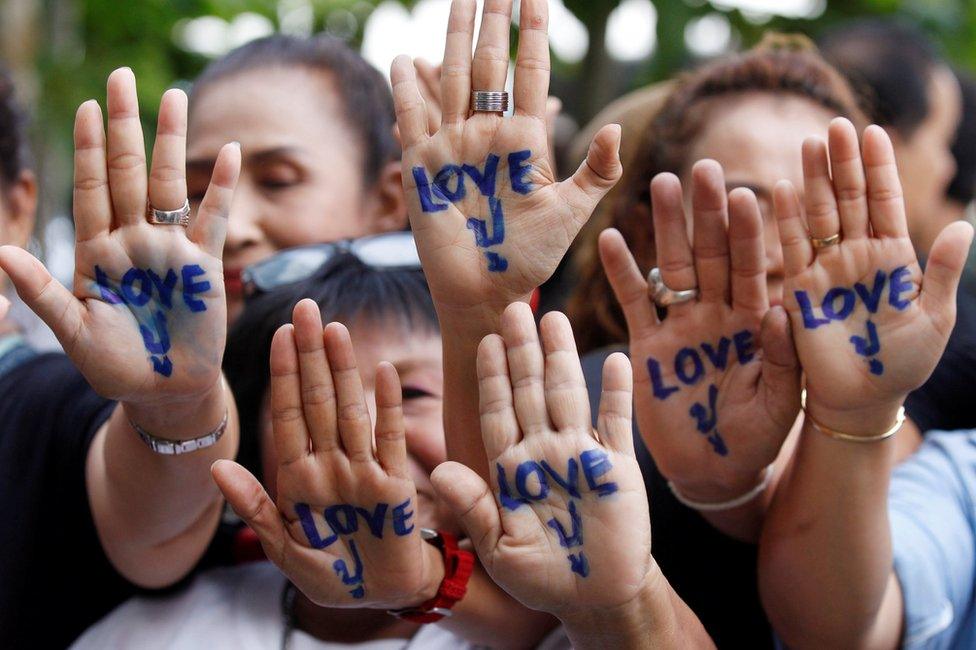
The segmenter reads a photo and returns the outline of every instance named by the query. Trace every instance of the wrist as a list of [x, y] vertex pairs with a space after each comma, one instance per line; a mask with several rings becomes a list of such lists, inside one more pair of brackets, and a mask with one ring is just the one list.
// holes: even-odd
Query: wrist
[[459, 305], [439, 300], [435, 297], [434, 302], [442, 330], [448, 327], [459, 331], [479, 330], [496, 331], [502, 314], [509, 304], [516, 302], [531, 303], [532, 292], [523, 295], [484, 301], [466, 305]]
[[432, 599], [436, 596], [445, 577], [445, 569], [444, 562], [441, 552], [430, 544], [423, 542], [422, 547], [423, 552], [424, 578], [422, 588], [403, 605], [409, 607], [418, 606]]
[[156, 436], [176, 441], [196, 438], [218, 427], [228, 411], [228, 398], [225, 383], [222, 377], [209, 388], [190, 397], [176, 398], [150, 402], [123, 401], [121, 404], [127, 418], [142, 429]]
[[889, 429], [896, 421], [905, 396], [893, 400], [880, 402], [867, 406], [860, 406], [848, 409], [827, 407], [817, 401], [815, 397], [808, 397], [804, 410], [806, 416], [818, 425], [853, 436], [859, 436], [870, 437], [875, 436]]
[[671, 484], [687, 499], [703, 503], [723, 503], [748, 493], [766, 481], [768, 465], [756, 470], [751, 470], [723, 477], [687, 480], [675, 479], [669, 479]]
[[658, 636], [663, 631], [673, 628], [676, 618], [670, 598], [671, 591], [665, 578], [652, 557], [651, 566], [634, 595], [623, 603], [610, 607], [580, 609], [554, 614], [559, 618], [576, 648], [603, 648], [658, 647]]

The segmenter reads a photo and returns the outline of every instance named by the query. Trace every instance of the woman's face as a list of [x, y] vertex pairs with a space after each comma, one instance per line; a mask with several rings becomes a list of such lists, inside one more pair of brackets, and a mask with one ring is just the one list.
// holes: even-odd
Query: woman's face
[[[777, 182], [786, 179], [802, 194], [803, 185], [801, 150], [803, 140], [809, 136], [820, 136], [825, 138], [832, 115], [828, 110], [801, 97], [783, 97], [758, 92], [745, 94], [737, 100], [712, 107], [704, 128], [690, 150], [688, 160], [692, 162], [706, 158], [715, 159], [723, 168], [728, 189], [745, 186], [756, 194], [763, 218], [770, 304], [782, 304], [783, 284], [783, 259], [772, 202], [773, 190]], [[691, 187], [690, 165], [681, 178], [685, 194], [686, 212], [689, 216], [689, 234], [691, 230]]]
[[[423, 331], [412, 331], [399, 324], [348, 324], [371, 418], [375, 421], [375, 370], [380, 361], [391, 362], [399, 373], [403, 396], [403, 413], [410, 475], [416, 485], [418, 501], [417, 514], [419, 526], [458, 532], [457, 526], [446, 507], [437, 500], [429, 478], [434, 468], [447, 459], [446, 445], [442, 419], [443, 377], [441, 339], [438, 333]], [[276, 462], [270, 414], [267, 399], [262, 418], [262, 467], [266, 486], [273, 497], [276, 482]]]
[[946, 190], [956, 171], [956, 165], [951, 150], [961, 117], [962, 107], [962, 97], [958, 82], [952, 71], [944, 66], [935, 70], [929, 83], [928, 94], [929, 113], [925, 118], [907, 138], [890, 129], [906, 203], [911, 238], [917, 241], [927, 221], [943, 222], [937, 216], [944, 203]]
[[398, 163], [390, 164], [370, 187], [364, 187], [362, 144], [347, 122], [338, 93], [329, 73], [298, 67], [250, 70], [215, 81], [194, 98], [188, 123], [187, 176], [190, 203], [197, 207], [206, 190], [217, 153], [225, 143], [236, 141], [242, 145], [243, 169], [231, 209], [223, 256], [229, 320], [235, 319], [242, 307], [240, 273], [244, 267], [285, 248], [401, 229], [406, 223]]

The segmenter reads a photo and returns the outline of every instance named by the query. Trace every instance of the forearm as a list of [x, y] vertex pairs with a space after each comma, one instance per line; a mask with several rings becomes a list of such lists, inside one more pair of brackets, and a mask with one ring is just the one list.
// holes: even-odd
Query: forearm
[[[766, 609], [775, 628], [788, 644], [798, 647], [885, 647], [897, 641], [898, 626], [886, 632], [879, 622], [889, 614], [882, 608], [892, 577], [892, 553], [887, 511], [887, 493], [896, 442], [892, 438], [879, 442], [854, 443], [834, 439], [815, 429], [807, 420], [789, 474], [778, 489], [765, 524], [760, 549], [760, 589]], [[882, 415], [875, 419], [867, 415], [863, 426], [879, 431], [890, 425], [890, 416]]]
[[438, 315], [443, 343], [444, 384], [444, 420], [448, 457], [473, 469], [488, 482], [489, 470], [480, 428], [480, 416], [477, 367], [477, 350], [482, 339], [487, 335], [498, 331], [502, 312], [507, 305], [483, 305], [458, 309], [437, 302]]
[[[222, 380], [210, 391], [191, 400], [150, 405], [119, 404], [108, 422], [95, 437], [87, 458], [86, 481], [93, 518], [103, 547], [110, 561], [127, 579], [147, 587], [165, 586], [181, 578], [199, 559], [211, 539], [221, 511], [222, 499], [210, 476], [210, 467], [215, 460], [235, 457], [238, 444], [238, 423], [233, 398]], [[220, 440], [212, 446], [185, 454], [170, 456], [155, 453], [142, 441], [130, 423], [130, 419], [143, 429], [159, 437], [176, 440], [196, 438], [218, 427], [226, 411], [228, 415], [227, 428]]]
[[610, 647], [623, 649], [636, 648], [672, 649], [687, 648], [713, 648], [714, 644], [697, 617], [678, 596], [655, 564], [638, 596], [632, 601], [612, 611], [579, 612], [562, 616], [561, 619], [575, 648], [581, 649]]
[[442, 620], [439, 625], [453, 632], [473, 644], [498, 648], [534, 648], [559, 622], [548, 614], [526, 608], [495, 584], [477, 561], [468, 585], [468, 593], [454, 608], [453, 615]]

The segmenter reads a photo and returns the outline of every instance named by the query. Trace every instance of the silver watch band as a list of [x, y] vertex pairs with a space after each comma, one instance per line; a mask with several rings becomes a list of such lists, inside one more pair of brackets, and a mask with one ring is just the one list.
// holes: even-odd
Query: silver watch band
[[215, 429], [204, 435], [196, 438], [185, 440], [172, 440], [155, 436], [147, 432], [129, 418], [129, 423], [150, 449], [156, 453], [164, 455], [179, 455], [210, 447], [217, 443], [224, 433], [228, 423], [228, 411], [226, 410], [220, 423]]

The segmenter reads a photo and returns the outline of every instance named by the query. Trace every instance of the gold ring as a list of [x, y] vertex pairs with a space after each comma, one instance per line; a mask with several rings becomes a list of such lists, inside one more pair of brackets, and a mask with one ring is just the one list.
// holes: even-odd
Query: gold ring
[[841, 240], [841, 235], [837, 232], [836, 234], [823, 238], [810, 237], [812, 244], [815, 249], [820, 249], [839, 244]]

